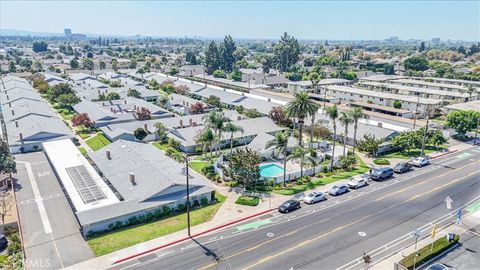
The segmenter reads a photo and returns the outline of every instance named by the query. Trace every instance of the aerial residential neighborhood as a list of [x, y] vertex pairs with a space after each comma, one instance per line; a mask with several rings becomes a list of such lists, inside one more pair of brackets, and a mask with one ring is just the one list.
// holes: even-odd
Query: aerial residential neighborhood
[[479, 1], [98, 1], [0, 1], [0, 269], [116, 269], [328, 269], [461, 270], [479, 269], [480, 263], [480, 7]]

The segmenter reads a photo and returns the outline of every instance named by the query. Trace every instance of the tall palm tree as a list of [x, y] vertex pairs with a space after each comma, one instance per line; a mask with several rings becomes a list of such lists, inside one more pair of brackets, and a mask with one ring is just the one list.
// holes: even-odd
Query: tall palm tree
[[298, 92], [294, 94], [295, 99], [289, 102], [286, 106], [286, 112], [288, 117], [293, 118], [297, 118], [299, 129], [299, 145], [302, 146], [302, 135], [304, 123], [304, 119], [309, 116], [313, 116], [319, 109], [319, 105], [313, 101], [309, 99], [308, 92]]
[[233, 151], [233, 137], [236, 132], [244, 133], [244, 129], [240, 126], [234, 124], [234, 123], [230, 121], [226, 123], [223, 128], [223, 131], [228, 132], [230, 132], [230, 153], [234, 152]]
[[202, 147], [202, 151], [206, 158], [206, 150], [209, 149], [210, 155], [211, 157], [212, 155], [212, 151], [211, 147], [215, 141], [215, 136], [212, 130], [212, 129], [209, 128], [201, 130], [198, 134], [197, 132], [195, 139], [197, 144], [200, 144]]
[[288, 156], [288, 142], [289, 136], [288, 132], [282, 132], [276, 134], [275, 138], [268, 142], [267, 141], [266, 147], [267, 149], [273, 146], [275, 147], [275, 151], [278, 153], [283, 155], [283, 185], [285, 188], [286, 184], [286, 163]]
[[326, 112], [329, 118], [331, 119], [333, 127], [333, 144], [331, 161], [331, 165], [330, 170], [333, 170], [333, 166], [335, 153], [336, 135], [336, 123], [339, 116], [339, 112], [336, 103], [334, 106], [326, 108]]
[[307, 150], [301, 146], [296, 146], [298, 147], [295, 147], [290, 157], [290, 159], [296, 159], [300, 161], [300, 179], [303, 179], [303, 171], [304, 166], [305, 156], [307, 154]]
[[343, 147], [343, 156], [347, 155], [346, 154], [346, 145], [348, 134], [348, 129], [349, 125], [353, 122], [353, 118], [352, 118], [350, 113], [346, 112], [342, 112], [339, 118], [339, 120], [342, 124], [344, 126], [344, 130]]
[[217, 141], [216, 148], [218, 154], [220, 151], [220, 144], [222, 132], [224, 128], [225, 123], [230, 121], [230, 119], [226, 117], [225, 116], [222, 111], [215, 111], [215, 110], [210, 112], [210, 113], [203, 117], [203, 120], [206, 127], [211, 128], [214, 132]]
[[356, 138], [358, 126], [358, 120], [362, 118], [365, 119], [369, 118], [368, 117], [368, 115], [364, 113], [362, 108], [357, 106], [355, 107], [354, 107], [352, 111], [350, 111], [351, 116], [353, 120], [354, 127], [353, 146], [353, 154], [355, 157]]

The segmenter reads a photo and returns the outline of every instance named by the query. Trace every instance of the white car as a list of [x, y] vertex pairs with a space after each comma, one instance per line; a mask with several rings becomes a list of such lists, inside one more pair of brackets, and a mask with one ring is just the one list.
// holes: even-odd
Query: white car
[[422, 157], [418, 157], [416, 158], [415, 158], [411, 161], [410, 162], [413, 166], [418, 167], [422, 167], [430, 164], [430, 160], [428, 158]]
[[303, 202], [307, 204], [312, 204], [321, 201], [326, 200], [326, 197], [324, 193], [322, 192], [313, 192], [303, 198]]
[[369, 175], [357, 175], [359, 176], [355, 176], [346, 184], [351, 188], [355, 189], [368, 185], [369, 183]]

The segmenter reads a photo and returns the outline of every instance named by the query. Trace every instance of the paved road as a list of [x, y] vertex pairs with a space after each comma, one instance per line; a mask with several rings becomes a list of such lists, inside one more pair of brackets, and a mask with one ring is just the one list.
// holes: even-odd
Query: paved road
[[454, 207], [462, 205], [478, 197], [480, 188], [480, 165], [479, 150], [475, 149], [456, 153], [434, 161], [432, 165], [403, 175], [397, 175], [392, 179], [382, 182], [373, 182], [368, 186], [311, 206], [303, 206], [301, 210], [284, 215], [275, 212], [232, 228], [227, 229], [174, 246], [113, 267], [112, 269], [288, 269], [337, 269], [362, 255], [364, 251], [369, 252], [447, 213], [444, 202], [445, 196], [450, 196], [455, 202]]
[[83, 239], [80, 233], [79, 226], [62, 189], [44, 153], [37, 152], [28, 154], [16, 155], [18, 173], [15, 176], [15, 189], [17, 200], [17, 205], [26, 255], [25, 269], [58, 269], [92, 258], [93, 254], [88, 245]]

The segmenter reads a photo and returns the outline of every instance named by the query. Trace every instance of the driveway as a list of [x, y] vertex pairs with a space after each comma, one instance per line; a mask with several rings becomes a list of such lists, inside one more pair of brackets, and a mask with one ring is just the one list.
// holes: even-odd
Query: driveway
[[94, 257], [94, 255], [80, 233], [80, 227], [55, 174], [43, 152], [15, 155], [18, 173], [14, 177], [14, 185], [16, 194], [19, 217], [26, 256], [25, 269], [59, 269]]

